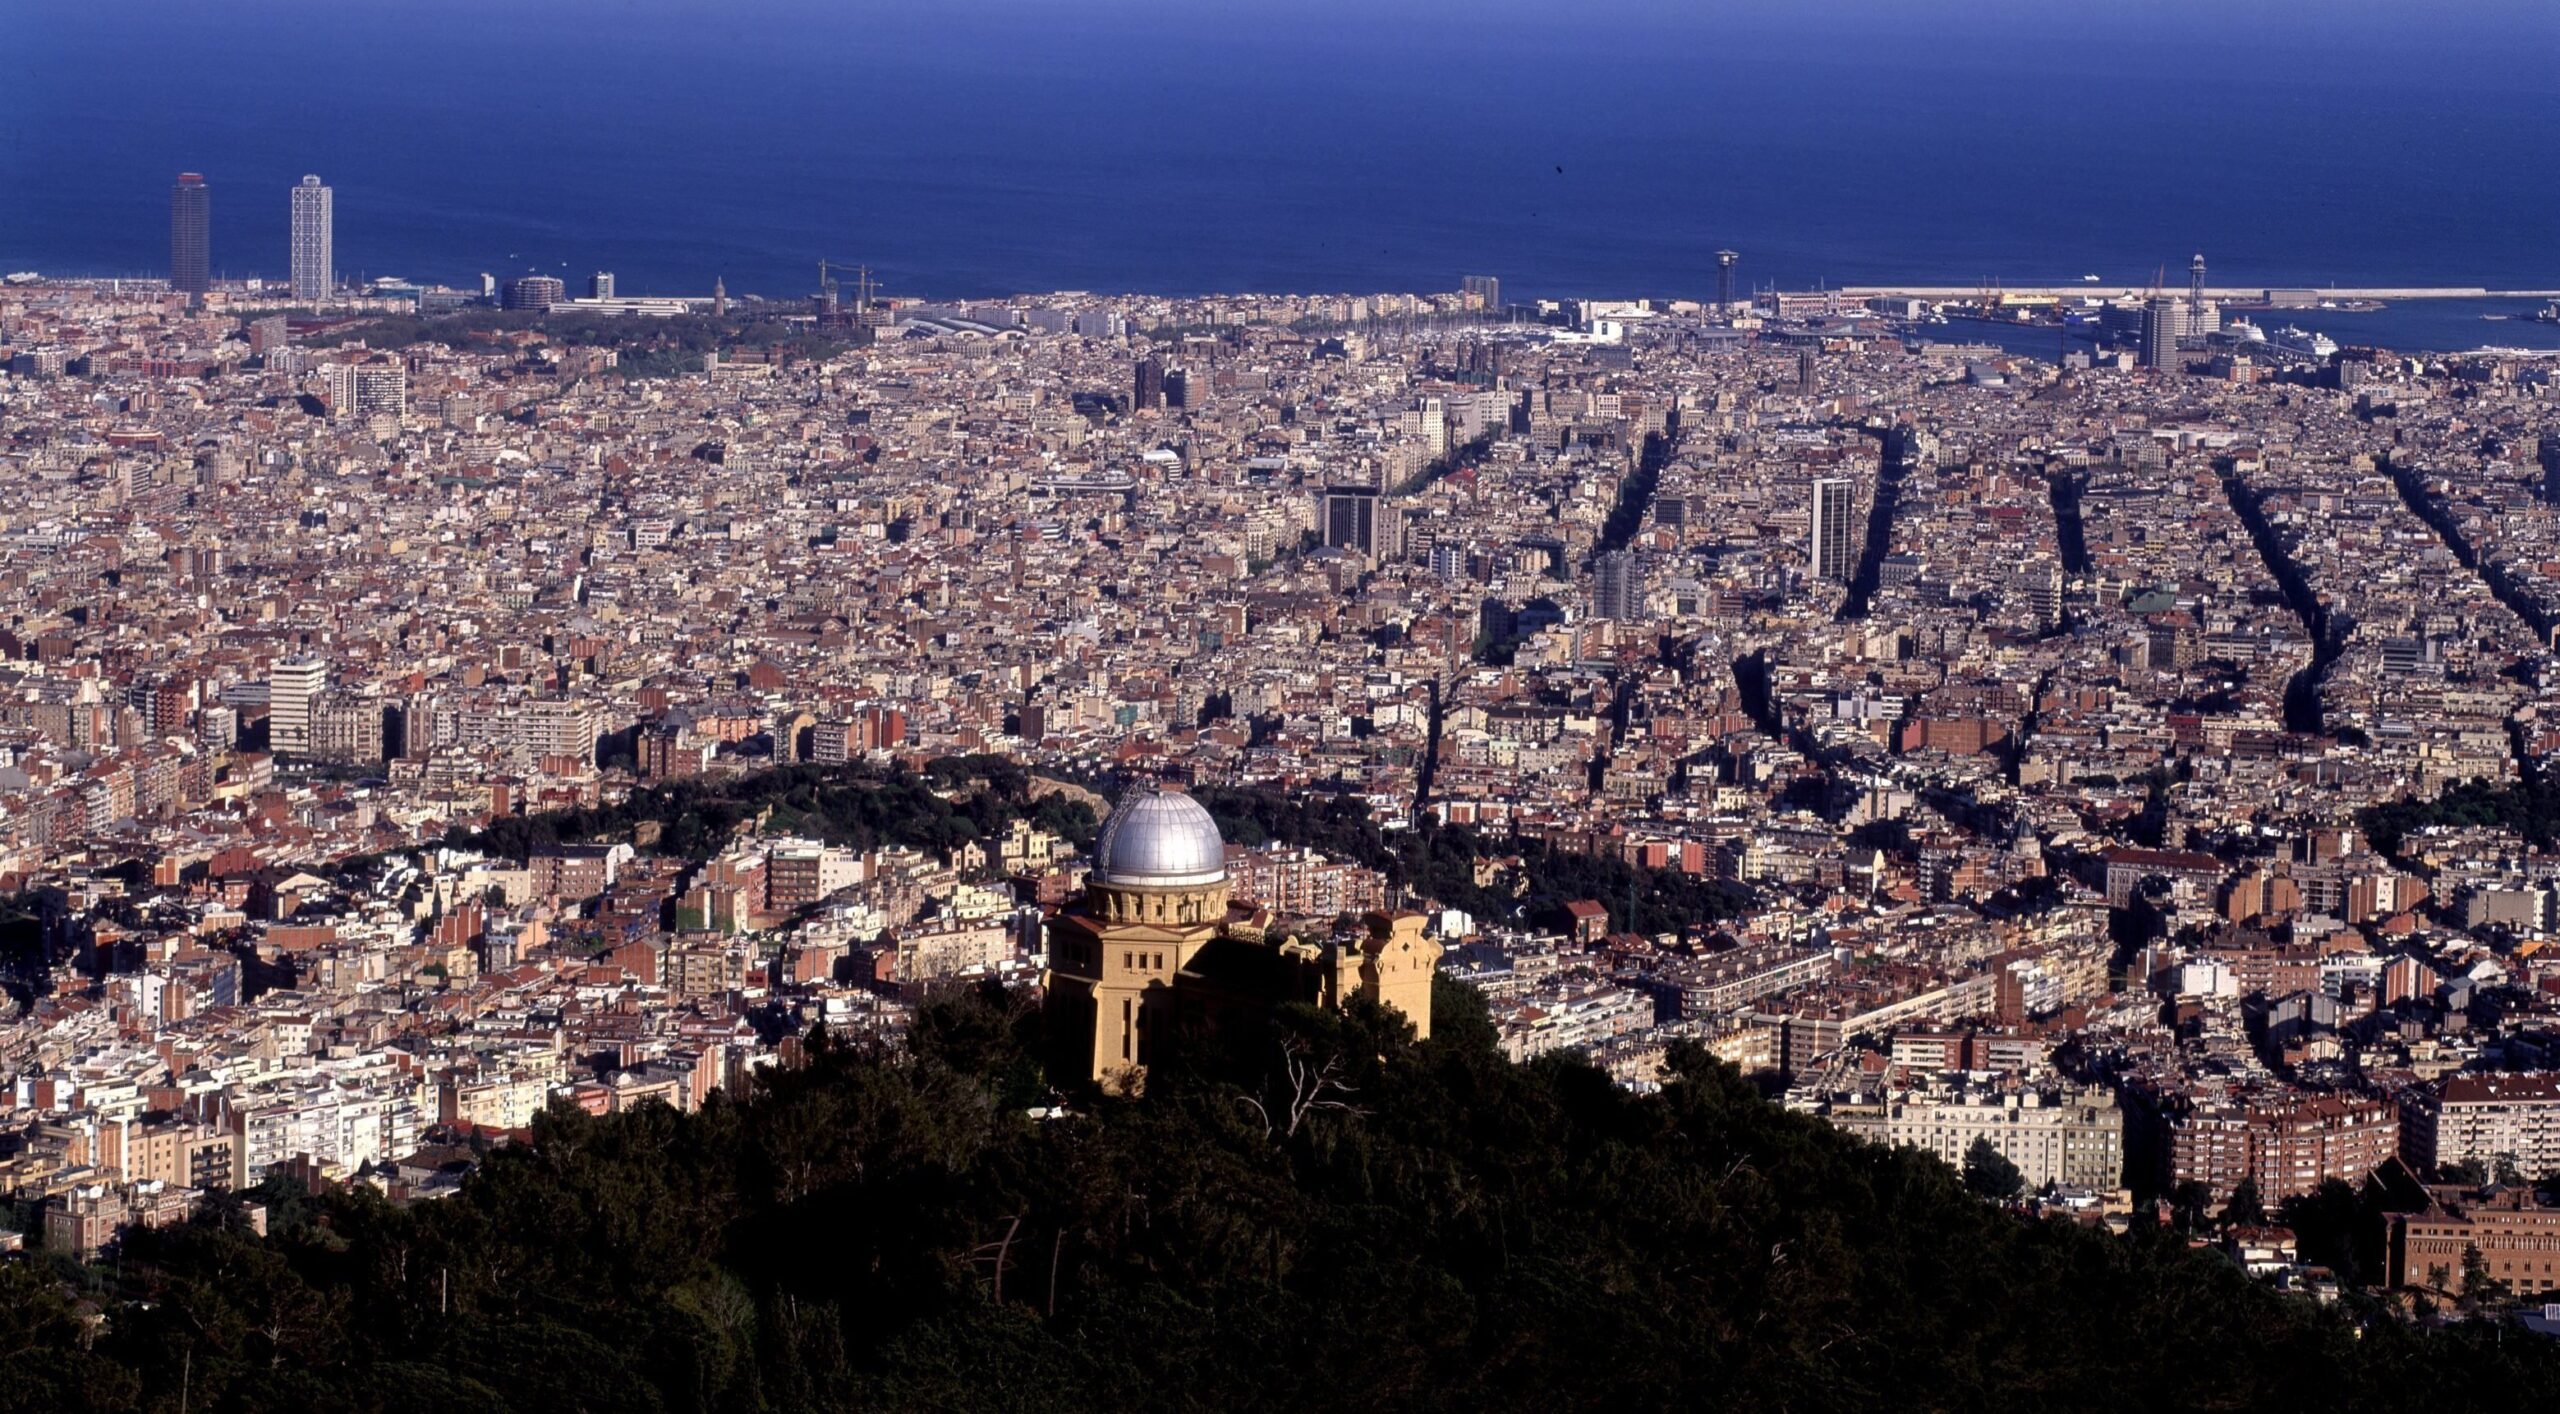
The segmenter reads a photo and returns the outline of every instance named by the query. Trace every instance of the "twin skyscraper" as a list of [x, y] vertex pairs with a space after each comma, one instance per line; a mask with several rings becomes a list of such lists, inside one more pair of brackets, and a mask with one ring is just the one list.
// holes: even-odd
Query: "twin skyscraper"
[[[290, 192], [290, 286], [295, 301], [321, 304], [332, 298], [335, 289], [333, 213], [333, 191], [315, 175], [306, 175]], [[173, 290], [197, 297], [211, 287], [209, 184], [201, 174], [189, 172], [180, 174], [172, 191], [170, 281]]]

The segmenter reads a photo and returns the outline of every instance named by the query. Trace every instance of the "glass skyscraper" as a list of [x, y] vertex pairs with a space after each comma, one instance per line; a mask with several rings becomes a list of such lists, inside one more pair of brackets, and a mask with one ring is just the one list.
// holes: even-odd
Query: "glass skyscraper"
[[209, 190], [203, 175], [190, 172], [180, 174], [173, 188], [171, 207], [171, 242], [170, 285], [173, 290], [192, 295], [203, 295], [210, 287], [209, 234]]

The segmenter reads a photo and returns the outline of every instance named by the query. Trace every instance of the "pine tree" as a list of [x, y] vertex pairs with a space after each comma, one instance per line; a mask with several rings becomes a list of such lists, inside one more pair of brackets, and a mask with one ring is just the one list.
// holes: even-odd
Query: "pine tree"
[[1999, 1201], [2014, 1199], [2024, 1190], [2025, 1184], [2020, 1170], [1985, 1137], [1977, 1137], [1967, 1150], [1962, 1167], [1963, 1182], [1968, 1189], [1982, 1197]]
[[2227, 1228], [2264, 1226], [2268, 1220], [2260, 1193], [2253, 1177], [2244, 1177], [2235, 1188], [2221, 1215], [2222, 1224]]

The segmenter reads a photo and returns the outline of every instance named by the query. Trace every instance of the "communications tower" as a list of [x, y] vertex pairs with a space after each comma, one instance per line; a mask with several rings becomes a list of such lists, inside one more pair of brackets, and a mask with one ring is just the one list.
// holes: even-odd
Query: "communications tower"
[[2199, 252], [2193, 255], [2190, 265], [2190, 284], [2186, 304], [2186, 338], [2201, 340], [2211, 331], [2206, 327], [2204, 288], [2206, 273], [2206, 258]]

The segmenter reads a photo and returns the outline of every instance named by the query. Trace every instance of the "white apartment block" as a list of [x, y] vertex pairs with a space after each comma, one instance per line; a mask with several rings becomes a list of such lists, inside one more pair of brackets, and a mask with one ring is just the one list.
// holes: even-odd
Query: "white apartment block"
[[2111, 1094], [2101, 1089], [2074, 1094], [2017, 1093], [2002, 1095], [1911, 1092], [1880, 1099], [1831, 1103], [1827, 1116], [1836, 1127], [1874, 1142], [1925, 1149], [1959, 1169], [1976, 1140], [1988, 1139], [1994, 1149], [2016, 1166], [2031, 1189], [2051, 1185], [2109, 1189], [2121, 1185], [2124, 1166], [2124, 1115]]

